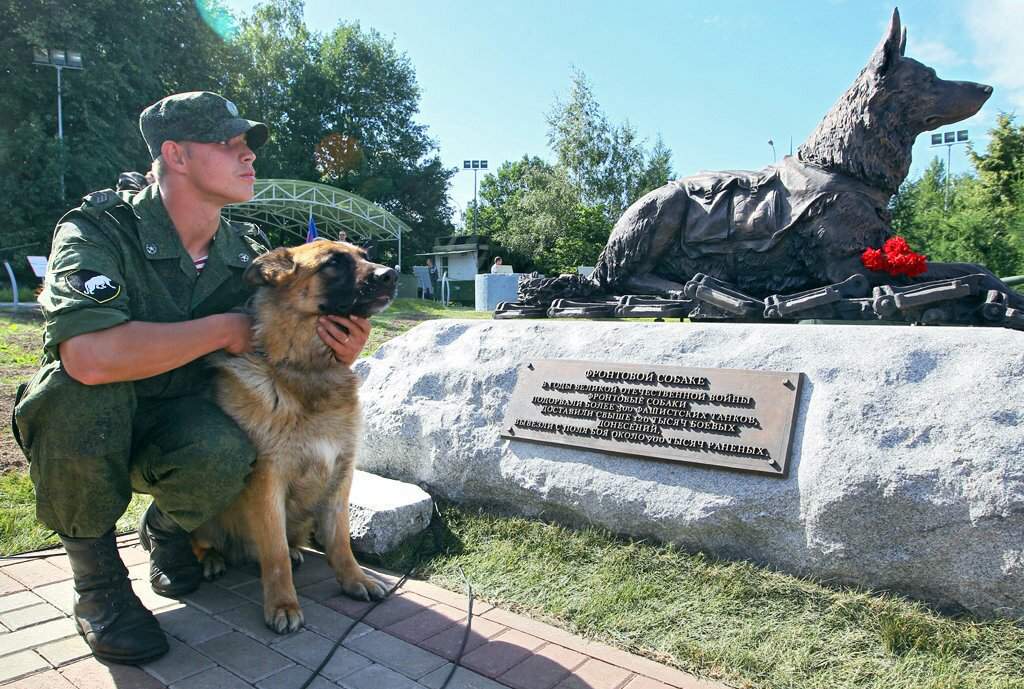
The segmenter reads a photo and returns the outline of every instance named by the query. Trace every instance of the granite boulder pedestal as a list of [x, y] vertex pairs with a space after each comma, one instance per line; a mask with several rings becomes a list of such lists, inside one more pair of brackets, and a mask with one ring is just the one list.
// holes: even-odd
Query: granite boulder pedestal
[[[817, 325], [638, 323], [579, 321], [437, 321], [424, 323], [357, 363], [366, 420], [364, 469], [414, 483], [445, 499], [574, 524], [595, 524], [621, 534], [664, 541], [727, 558], [749, 560], [798, 575], [906, 594], [942, 608], [990, 616], [1024, 616], [1024, 341], [1016, 331], [994, 329]], [[534, 358], [803, 372], [788, 476], [783, 478], [501, 438], [499, 432], [520, 368]]]

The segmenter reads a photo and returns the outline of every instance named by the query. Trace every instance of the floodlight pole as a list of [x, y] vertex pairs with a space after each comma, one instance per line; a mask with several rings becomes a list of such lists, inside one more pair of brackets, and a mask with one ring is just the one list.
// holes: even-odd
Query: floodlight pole
[[33, 62], [38, 65], [55, 67], [57, 75], [57, 99], [58, 133], [60, 166], [59, 185], [61, 200], [65, 200], [65, 158], [62, 113], [62, 69], [67, 68], [81, 70], [81, 55], [77, 51], [73, 52], [65, 50], [46, 49], [45, 53], [39, 49]]
[[[969, 137], [966, 130], [961, 130], [954, 133], [951, 132], [933, 135], [933, 142], [935, 142], [937, 137], [942, 137], [942, 143], [932, 143], [931, 148], [944, 145], [947, 149], [947, 164], [945, 172], [944, 197], [944, 213], [948, 212], [949, 197], [950, 191], [951, 165], [951, 150], [954, 145], [965, 144], [969, 143]], [[963, 139], [960, 138], [960, 134], [963, 134]]]
[[488, 160], [465, 160], [463, 169], [467, 170], [472, 169], [474, 176], [474, 201], [471, 233], [475, 234], [477, 230], [478, 220], [478, 193], [477, 174], [479, 170], [487, 170]]
[[62, 117], [62, 90], [61, 77], [62, 67], [58, 65], [53, 65], [56, 69], [57, 79], [57, 101], [58, 123], [59, 156], [60, 158], [60, 194], [62, 202], [65, 198], [65, 181], [64, 176], [65, 162], [63, 132]]
[[952, 143], [947, 145], [947, 163], [945, 179], [944, 200], [944, 212], [948, 212], [948, 205], [950, 184], [951, 154], [951, 150], [953, 145]]
[[62, 107], [62, 92], [61, 77], [62, 67], [58, 65], [55, 65], [57, 76], [57, 100], [58, 122], [58, 138], [63, 145]]

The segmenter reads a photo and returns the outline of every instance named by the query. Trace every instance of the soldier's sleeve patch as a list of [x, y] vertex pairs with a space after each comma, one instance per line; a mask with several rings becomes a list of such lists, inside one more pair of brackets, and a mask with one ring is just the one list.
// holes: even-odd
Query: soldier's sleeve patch
[[70, 289], [101, 304], [115, 299], [121, 292], [121, 285], [104, 275], [91, 270], [76, 270], [67, 275], [65, 279], [67, 284]]

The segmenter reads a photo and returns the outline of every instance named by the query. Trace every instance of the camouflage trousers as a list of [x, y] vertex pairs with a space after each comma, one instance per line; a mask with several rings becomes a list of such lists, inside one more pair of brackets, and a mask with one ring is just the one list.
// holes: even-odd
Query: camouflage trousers
[[38, 519], [61, 535], [75, 537], [98, 537], [110, 529], [126, 509], [133, 491], [152, 495], [160, 508], [187, 530], [193, 530], [223, 510], [242, 489], [257, 455], [244, 432], [209, 398], [200, 394], [163, 399], [137, 397], [133, 382], [86, 386], [69, 377], [57, 361], [40, 368], [20, 398], [14, 412], [15, 434], [30, 461], [30, 474], [36, 490]]

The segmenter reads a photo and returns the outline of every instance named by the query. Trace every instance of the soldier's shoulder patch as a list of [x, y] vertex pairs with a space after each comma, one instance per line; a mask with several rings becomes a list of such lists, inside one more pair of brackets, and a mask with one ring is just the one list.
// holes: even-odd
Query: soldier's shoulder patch
[[105, 275], [89, 270], [77, 270], [68, 274], [65, 279], [68, 286], [71, 290], [95, 301], [100, 304], [108, 302], [116, 298], [121, 292], [121, 285]]
[[88, 207], [102, 210], [113, 206], [121, 202], [121, 198], [114, 190], [108, 189], [93, 192], [83, 197], [83, 200]]
[[242, 222], [238, 223], [241, 234], [250, 246], [258, 255], [269, 251], [271, 244], [269, 238], [257, 225], [251, 223]]
[[243, 235], [256, 236], [262, 233], [258, 226], [252, 223], [247, 222], [235, 221], [234, 226], [239, 233]]

